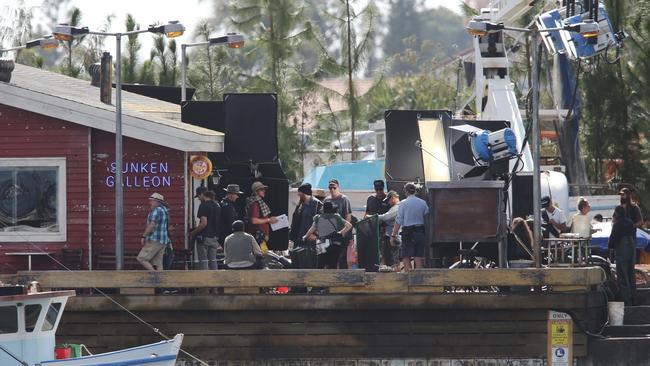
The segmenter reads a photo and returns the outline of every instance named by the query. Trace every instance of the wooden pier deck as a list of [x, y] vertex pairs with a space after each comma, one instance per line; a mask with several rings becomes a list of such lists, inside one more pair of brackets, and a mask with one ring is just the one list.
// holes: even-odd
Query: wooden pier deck
[[[81, 290], [69, 302], [58, 332], [58, 342], [83, 343], [96, 353], [160, 340], [160, 336], [105, 297], [91, 292], [90, 288], [118, 288], [120, 293], [110, 296], [167, 335], [185, 333], [184, 348], [206, 360], [244, 360], [337, 358], [546, 358], [546, 322], [548, 309], [570, 312], [579, 326], [574, 327], [574, 357], [584, 357], [587, 353], [587, 337], [580, 329], [597, 330], [605, 319], [606, 299], [599, 289], [604, 275], [600, 268], [588, 268], [452, 270], [425, 269], [404, 273], [368, 273], [358, 270], [171, 271], [165, 272], [130, 271], [18, 272], [13, 279], [21, 283], [37, 280], [46, 288], [71, 288]], [[298, 294], [276, 295], [260, 293], [260, 289], [278, 286], [328, 288], [327, 294]], [[179, 288], [184, 289], [223, 288], [224, 294], [152, 294], [153, 288]], [[465, 286], [498, 287], [499, 292], [444, 292], [448, 288]]]

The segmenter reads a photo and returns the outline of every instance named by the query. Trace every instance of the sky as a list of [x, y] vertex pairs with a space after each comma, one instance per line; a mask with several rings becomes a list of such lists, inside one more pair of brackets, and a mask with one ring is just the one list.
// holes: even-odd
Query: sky
[[[178, 20], [187, 28], [187, 33], [176, 40], [180, 43], [188, 43], [193, 41], [193, 31], [201, 20], [213, 15], [213, 0], [101, 0], [71, 0], [69, 5], [78, 7], [82, 12], [82, 24], [93, 30], [100, 30], [104, 23], [107, 16], [111, 14], [115, 15], [111, 28], [107, 31], [114, 32], [124, 30], [126, 13], [131, 13], [142, 28], [153, 23], [165, 23], [171, 20]], [[39, 23], [39, 10], [42, 4], [42, 0], [0, 0], [0, 9], [6, 9], [3, 5], [12, 6], [21, 1], [33, 9], [34, 19], [33, 23]], [[443, 6], [448, 7], [455, 11], [460, 12], [458, 4], [460, 0], [425, 0], [425, 7], [432, 8]], [[147, 55], [153, 44], [153, 39], [151, 35], [144, 34], [139, 37], [142, 44], [141, 52]], [[105, 42], [105, 49], [114, 54], [115, 46], [114, 38], [107, 38]], [[370, 0], [360, 0], [356, 2], [359, 7]], [[0, 22], [3, 17], [0, 13]], [[221, 34], [212, 34], [216, 36]]]

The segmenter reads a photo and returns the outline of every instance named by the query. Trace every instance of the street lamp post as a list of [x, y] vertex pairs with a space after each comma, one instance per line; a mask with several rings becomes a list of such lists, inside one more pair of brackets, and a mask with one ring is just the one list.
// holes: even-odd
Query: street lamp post
[[187, 58], [186, 49], [189, 47], [219, 45], [226, 45], [230, 48], [242, 48], [245, 42], [243, 35], [231, 33], [224, 36], [213, 38], [203, 42], [190, 43], [186, 44], [181, 44], [181, 102], [186, 102], [186, 86]]
[[123, 209], [123, 174], [122, 170], [123, 162], [122, 135], [122, 110], [121, 89], [122, 85], [121, 78], [121, 40], [122, 36], [128, 36], [147, 32], [160, 34], [164, 34], [169, 38], [173, 38], [181, 35], [185, 32], [185, 27], [176, 21], [163, 25], [152, 25], [146, 29], [130, 31], [121, 33], [95, 32], [89, 31], [88, 27], [75, 27], [64, 24], [57, 25], [52, 35], [58, 40], [63, 41], [67, 41], [79, 35], [88, 34], [102, 36], [112, 36], [116, 38], [116, 64], [115, 68], [116, 76], [116, 116], [115, 139], [115, 182], [115, 242], [116, 270], [123, 270], [123, 259], [124, 247], [123, 236], [124, 232], [123, 221], [124, 212]]
[[591, 21], [563, 26], [563, 27], [539, 29], [535, 28], [522, 28], [506, 26], [502, 23], [495, 23], [479, 20], [473, 20], [468, 23], [466, 28], [470, 35], [477, 36], [484, 36], [491, 32], [495, 32], [504, 30], [508, 30], [520, 32], [531, 33], [532, 53], [532, 60], [533, 64], [531, 85], [532, 91], [532, 113], [531, 120], [532, 140], [531, 142], [533, 165], [533, 250], [535, 265], [536, 269], [541, 267], [541, 251], [540, 247], [541, 237], [541, 186], [540, 175], [541, 175], [539, 162], [540, 158], [540, 144], [539, 105], [540, 98], [539, 87], [540, 62], [539, 57], [539, 34], [554, 31], [567, 31], [580, 33], [583, 37], [588, 38], [597, 37], [599, 33], [599, 27], [598, 23]]

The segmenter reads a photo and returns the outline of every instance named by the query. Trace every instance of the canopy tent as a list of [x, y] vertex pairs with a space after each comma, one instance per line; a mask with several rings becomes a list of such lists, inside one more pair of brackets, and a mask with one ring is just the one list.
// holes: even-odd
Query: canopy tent
[[[591, 240], [592, 247], [597, 247], [602, 250], [607, 250], [608, 248], [607, 244], [610, 234], [611, 234], [612, 224], [611, 222], [603, 222], [592, 225], [595, 230], [601, 229], [592, 235], [592, 242]], [[643, 249], [650, 252], [650, 235], [641, 229], [637, 229], [636, 236], [636, 245], [637, 249]]]
[[303, 183], [310, 183], [312, 187], [326, 189], [330, 179], [337, 179], [344, 190], [373, 190], [373, 180], [385, 180], [384, 175], [384, 159], [380, 160], [364, 160], [334, 163], [330, 165], [314, 167], [304, 178]]

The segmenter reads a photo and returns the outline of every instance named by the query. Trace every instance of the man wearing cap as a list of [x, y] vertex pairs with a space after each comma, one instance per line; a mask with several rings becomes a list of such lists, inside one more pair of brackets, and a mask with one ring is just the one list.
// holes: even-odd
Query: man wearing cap
[[391, 245], [391, 238], [392, 232], [398, 212], [400, 201], [399, 195], [394, 191], [389, 191], [385, 200], [389, 207], [388, 212], [378, 215], [378, 223], [384, 225], [384, 234], [381, 243], [381, 264], [388, 266], [396, 266], [399, 262], [399, 257], [398, 249], [400, 240], [395, 240], [395, 245]]
[[631, 220], [635, 228], [642, 228], [643, 224], [643, 216], [641, 212], [640, 207], [633, 201], [632, 196], [633, 193], [631, 189], [624, 187], [619, 191], [621, 206], [625, 207], [625, 213], [627, 217]]
[[[331, 179], [328, 183], [328, 188], [330, 195], [323, 202], [332, 202], [337, 208], [337, 213], [348, 222], [352, 223], [351, 204], [347, 196], [340, 191], [339, 181], [336, 179]], [[339, 269], [347, 269], [347, 246], [353, 244], [352, 230], [347, 233], [346, 239], [342, 245], [339, 260]]]
[[567, 231], [567, 221], [566, 217], [561, 209], [556, 207], [549, 196], [544, 196], [541, 201], [542, 211], [542, 218], [545, 223], [541, 226], [546, 229], [545, 232], [544, 237], [559, 238], [560, 233]]
[[[312, 225], [314, 216], [318, 214], [322, 213], [322, 203], [317, 199], [312, 196], [312, 186], [308, 183], [303, 183], [298, 189], [299, 202], [292, 216], [292, 220], [290, 234], [290, 240], [294, 243], [294, 247], [302, 247], [306, 245], [302, 238]], [[311, 241], [315, 240], [315, 237], [314, 237], [306, 241]]]
[[167, 208], [168, 204], [164, 199], [163, 195], [156, 193], [152, 193], [148, 198], [151, 209], [148, 215], [146, 228], [141, 237], [142, 248], [137, 257], [138, 262], [149, 271], [162, 271], [163, 267], [163, 257], [165, 248], [171, 241], [168, 234], [169, 213]]
[[233, 222], [239, 219], [239, 214], [235, 203], [242, 193], [238, 184], [229, 184], [225, 190], [226, 194], [220, 204], [221, 208], [221, 228], [220, 232], [221, 236], [221, 243], [225, 243], [225, 238], [232, 233], [232, 226]]
[[246, 214], [246, 218], [248, 219], [247, 232], [254, 236], [260, 245], [260, 247], [264, 241], [265, 245], [268, 241], [270, 233], [270, 224], [276, 223], [279, 220], [275, 217], [271, 216], [271, 210], [264, 200], [268, 187], [259, 181], [255, 181], [251, 187], [251, 196], [246, 199], [246, 204], [245, 208]]
[[375, 180], [373, 183], [375, 193], [371, 195], [367, 198], [366, 209], [364, 216], [364, 218], [371, 215], [378, 214], [383, 214], [387, 212], [390, 207], [386, 198], [386, 194], [384, 190], [384, 180]]
[[199, 269], [204, 270], [210, 269], [214, 270], [218, 269], [216, 257], [217, 250], [220, 246], [219, 240], [220, 218], [221, 209], [219, 205], [215, 200], [215, 192], [208, 190], [202, 192], [199, 196], [201, 203], [199, 206], [197, 215], [200, 221], [197, 227], [190, 232], [190, 240], [196, 239], [196, 249], [199, 262]]
[[396, 244], [397, 235], [401, 228], [402, 247], [401, 245], [400, 256], [405, 270], [412, 270], [411, 261], [413, 258], [415, 268], [422, 268], [424, 263], [424, 256], [426, 240], [425, 235], [425, 217], [429, 212], [429, 208], [426, 202], [415, 195], [417, 188], [414, 183], [405, 183], [404, 190], [407, 198], [399, 204], [396, 220], [391, 233], [391, 246]]

